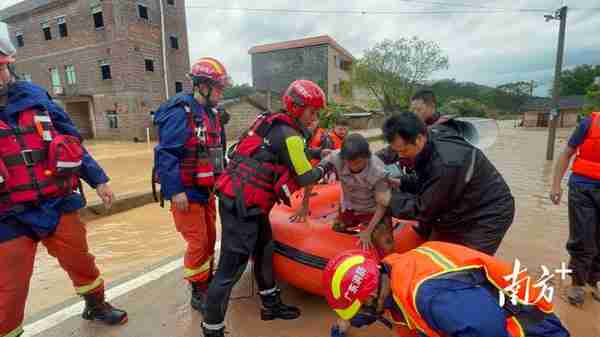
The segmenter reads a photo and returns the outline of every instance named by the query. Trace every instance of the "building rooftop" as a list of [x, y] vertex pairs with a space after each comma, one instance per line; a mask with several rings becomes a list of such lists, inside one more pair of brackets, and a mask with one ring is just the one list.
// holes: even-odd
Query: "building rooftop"
[[18, 15], [23, 14], [48, 5], [55, 2], [62, 1], [60, 0], [25, 0], [8, 7], [0, 11], [0, 20], [5, 20]]
[[[525, 102], [522, 108], [522, 111], [549, 110], [552, 108], [552, 99], [544, 97], [532, 97], [527, 101]], [[579, 95], [569, 96], [561, 97], [559, 101], [559, 107], [562, 109], [579, 109], [584, 107], [586, 101], [585, 96]]]
[[312, 37], [275, 43], [261, 45], [252, 47], [249, 51], [249, 54], [272, 52], [272, 51], [306, 47], [313, 46], [322, 45], [326, 44], [331, 46], [339, 52], [354, 61], [352, 54], [338, 44], [334, 39], [327, 35], [321, 35], [323, 36]]

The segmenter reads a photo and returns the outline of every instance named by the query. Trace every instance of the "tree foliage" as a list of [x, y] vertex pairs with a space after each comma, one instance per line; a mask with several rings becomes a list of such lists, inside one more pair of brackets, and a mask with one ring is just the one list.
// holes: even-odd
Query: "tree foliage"
[[569, 70], [564, 70], [561, 75], [560, 84], [560, 90], [561, 96], [580, 95], [586, 95], [588, 90], [593, 83], [595, 78], [600, 76], [600, 65], [591, 65], [583, 64]]
[[591, 85], [590, 85], [587, 91], [586, 96], [586, 104], [584, 107], [584, 114], [587, 115], [594, 111], [600, 111], [600, 86], [595, 84]]
[[364, 56], [354, 65], [354, 78], [355, 84], [366, 87], [380, 103], [385, 111], [392, 111], [407, 107], [409, 98], [413, 93], [416, 87], [436, 71], [448, 68], [448, 58], [436, 42], [420, 40], [417, 36], [409, 39], [405, 38], [394, 41], [387, 39], [366, 50]]
[[457, 98], [448, 101], [444, 107], [444, 112], [453, 115], [464, 117], [487, 117], [486, 109], [485, 105], [473, 99], [467, 98]]
[[250, 95], [254, 93], [255, 93], [255, 89], [251, 86], [248, 84], [243, 84], [239, 85], [235, 85], [231, 87], [225, 89], [223, 93], [223, 99], [232, 99], [244, 96]]
[[535, 82], [521, 81], [503, 84], [497, 87], [497, 89], [508, 95], [507, 99], [510, 103], [512, 112], [520, 112], [521, 107], [532, 95], [533, 91], [537, 85]]

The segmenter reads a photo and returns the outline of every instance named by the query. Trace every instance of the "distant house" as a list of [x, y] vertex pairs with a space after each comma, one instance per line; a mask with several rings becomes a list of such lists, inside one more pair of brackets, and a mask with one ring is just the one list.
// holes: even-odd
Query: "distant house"
[[269, 109], [272, 111], [276, 111], [282, 109], [281, 101], [279, 95], [274, 93], [270, 95], [265, 92], [257, 92], [253, 94], [233, 99], [225, 100], [220, 104], [230, 115], [230, 120], [226, 127], [226, 135], [228, 139], [237, 139], [251, 124], [259, 114]]
[[[538, 97], [532, 97], [522, 106], [521, 111], [523, 111], [523, 127], [547, 127], [549, 123], [549, 115], [552, 108], [552, 101], [550, 98]], [[560, 112], [560, 119], [557, 127], [567, 128], [577, 126], [577, 118], [585, 103], [585, 96], [567, 96], [561, 98], [559, 102]]]
[[271, 90], [275, 92], [283, 92], [291, 82], [297, 79], [308, 79], [320, 85], [327, 95], [328, 99], [338, 101], [343, 100], [344, 92], [353, 92], [350, 83], [352, 65], [355, 59], [350, 53], [328, 35], [314, 37], [256, 46], [252, 47], [249, 51], [252, 59], [252, 70], [253, 86], [259, 90]]

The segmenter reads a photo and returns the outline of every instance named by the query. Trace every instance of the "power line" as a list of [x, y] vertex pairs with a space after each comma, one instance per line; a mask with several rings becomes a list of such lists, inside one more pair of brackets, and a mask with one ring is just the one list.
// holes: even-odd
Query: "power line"
[[513, 13], [517, 12], [526, 13], [547, 13], [552, 11], [545, 9], [526, 9], [520, 8], [508, 9], [495, 9], [469, 10], [465, 9], [459, 10], [415, 10], [409, 11], [379, 10], [361, 10], [357, 9], [337, 10], [313, 10], [309, 9], [271, 8], [228, 7], [219, 7], [200, 5], [189, 5], [185, 8], [194, 9], [203, 9], [221, 11], [233, 11], [252, 12], [273, 13], [296, 14], [333, 14], [340, 15], [344, 14], [365, 15], [413, 15], [436, 14], [442, 15], [455, 14], [483, 14], [506, 13]]

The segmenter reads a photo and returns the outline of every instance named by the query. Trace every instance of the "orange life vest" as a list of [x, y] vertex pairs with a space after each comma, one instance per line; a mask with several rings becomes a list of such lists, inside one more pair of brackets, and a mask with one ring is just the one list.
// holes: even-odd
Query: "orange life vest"
[[340, 138], [332, 129], [329, 133], [328, 131], [328, 136], [332, 142], [333, 147], [334, 150], [338, 150], [341, 149], [343, 141], [343, 138]]
[[583, 143], [578, 147], [578, 151], [572, 166], [573, 173], [594, 179], [600, 180], [600, 112], [594, 112], [591, 116], [591, 123]]
[[[511, 285], [504, 277], [512, 274], [513, 270], [512, 266], [480, 252], [457, 245], [443, 242], [430, 241], [404, 254], [392, 254], [382, 260], [391, 267], [391, 286], [394, 299], [402, 311], [410, 329], [419, 331], [430, 337], [442, 337], [439, 333], [430, 328], [419, 312], [416, 303], [416, 298], [420, 286], [424, 281], [450, 273], [472, 269], [483, 269], [488, 280], [499, 292]], [[518, 294], [519, 302], [518, 306], [539, 310], [541, 315], [551, 313], [553, 309], [552, 304], [543, 298], [535, 304], [524, 304], [527, 288], [522, 281]], [[508, 331], [512, 337], [524, 337], [527, 330], [527, 321], [519, 319], [519, 315], [507, 317], [506, 325]], [[529, 290], [530, 299], [537, 300], [541, 290], [530, 285]], [[526, 275], [522, 272], [517, 279], [522, 280]], [[510, 304], [511, 298], [508, 293], [505, 300]]]

